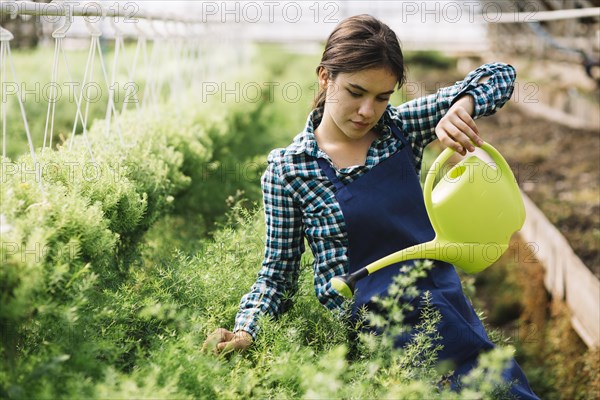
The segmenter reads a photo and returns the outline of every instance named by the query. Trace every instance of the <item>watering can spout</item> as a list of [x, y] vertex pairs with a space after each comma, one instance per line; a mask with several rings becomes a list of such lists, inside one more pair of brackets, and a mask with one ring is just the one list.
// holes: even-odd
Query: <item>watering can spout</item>
[[353, 295], [355, 287], [357, 281], [385, 267], [405, 261], [420, 259], [431, 259], [450, 263], [468, 272], [478, 272], [492, 265], [508, 249], [508, 243], [481, 243], [475, 242], [465, 243], [450, 242], [436, 238], [431, 241], [415, 245], [391, 254], [375, 261], [352, 274], [334, 277], [331, 281], [332, 287], [345, 297], [349, 298]]
[[350, 298], [354, 293], [356, 282], [380, 269], [393, 264], [408, 260], [429, 258], [434, 259], [439, 259], [440, 255], [440, 247], [435, 240], [424, 243], [417, 244], [391, 254], [375, 261], [352, 274], [333, 277], [331, 283], [332, 287], [345, 297]]
[[434, 239], [434, 240], [424, 243], [417, 244], [394, 253], [373, 262], [365, 267], [370, 273], [372, 273], [386, 266], [397, 263], [409, 260], [422, 259], [434, 259], [439, 260], [442, 255], [439, 242]]

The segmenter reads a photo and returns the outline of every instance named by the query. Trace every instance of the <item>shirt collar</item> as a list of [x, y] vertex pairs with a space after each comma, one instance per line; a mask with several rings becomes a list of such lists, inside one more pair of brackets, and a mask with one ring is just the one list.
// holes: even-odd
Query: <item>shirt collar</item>
[[[324, 108], [320, 107], [312, 110], [307, 119], [304, 130], [297, 135], [287, 150], [291, 153], [294, 154], [306, 153], [314, 157], [319, 157], [323, 155], [322, 151], [318, 147], [314, 133], [314, 130], [318, 127], [322, 120]], [[391, 130], [389, 126], [392, 122], [395, 110], [389, 103], [381, 118], [374, 127], [374, 129], [379, 135], [379, 141], [388, 139], [391, 134]]]

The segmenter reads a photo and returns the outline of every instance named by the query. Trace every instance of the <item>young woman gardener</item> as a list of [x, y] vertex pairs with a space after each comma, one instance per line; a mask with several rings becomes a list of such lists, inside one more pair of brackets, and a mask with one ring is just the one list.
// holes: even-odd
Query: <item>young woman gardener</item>
[[[300, 260], [306, 237], [314, 255], [314, 279], [316, 295], [321, 303], [331, 309], [340, 309], [345, 301], [329, 282], [335, 276], [352, 272], [375, 260], [406, 247], [433, 239], [434, 233], [425, 210], [418, 174], [425, 145], [436, 139], [464, 155], [482, 143], [474, 118], [492, 114], [506, 102], [512, 94], [515, 71], [511, 66], [499, 63], [483, 65], [467, 75], [465, 80], [394, 108], [388, 104], [390, 95], [406, 81], [403, 57], [396, 35], [388, 26], [368, 15], [358, 15], [342, 21], [329, 36], [317, 73], [321, 90], [304, 129], [287, 148], [273, 150], [268, 157], [268, 167], [262, 178], [267, 237], [264, 261], [256, 282], [241, 301], [233, 332], [221, 328], [214, 332], [205, 343], [216, 343], [215, 351], [247, 348], [257, 335], [257, 319], [264, 314], [275, 316], [287, 310], [285, 297], [296, 290]], [[439, 326], [443, 347], [438, 359], [450, 359], [456, 365], [454, 379], [466, 373], [474, 366], [478, 354], [493, 347], [471, 305], [463, 294], [459, 279], [452, 265], [436, 261], [434, 267], [417, 284], [421, 291], [429, 290], [443, 318]], [[384, 295], [398, 269], [387, 267], [357, 283], [354, 308], [371, 306], [372, 297]], [[504, 374], [506, 381], [515, 381], [511, 391], [520, 398], [536, 398], [519, 366], [514, 361]], [[417, 310], [406, 317], [409, 323], [416, 324], [419, 316]], [[397, 345], [402, 346], [406, 341], [399, 340]]]

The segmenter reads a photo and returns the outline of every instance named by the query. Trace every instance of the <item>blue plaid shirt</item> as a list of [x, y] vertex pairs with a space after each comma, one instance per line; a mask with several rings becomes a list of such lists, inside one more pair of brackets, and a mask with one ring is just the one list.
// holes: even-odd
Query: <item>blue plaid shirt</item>
[[[318, 300], [329, 309], [340, 309], [345, 300], [330, 285], [331, 277], [348, 273], [349, 263], [347, 254], [348, 239], [343, 216], [335, 195], [334, 187], [318, 166], [316, 157], [332, 161], [318, 146], [313, 132], [322, 119], [322, 109], [314, 109], [309, 116], [304, 130], [296, 136], [287, 148], [273, 150], [268, 157], [268, 166], [262, 177], [266, 231], [265, 255], [258, 277], [250, 292], [242, 297], [235, 321], [234, 331], [244, 330], [256, 338], [258, 318], [263, 315], [277, 316], [288, 308], [290, 296], [296, 293], [301, 256], [305, 249], [305, 237], [314, 256], [314, 288]], [[511, 98], [516, 73], [512, 66], [501, 63], [492, 63], [483, 65], [452, 86], [439, 89], [436, 93], [409, 101], [396, 108], [389, 105], [375, 127], [378, 137], [372, 144], [368, 152], [365, 165], [348, 167], [336, 171], [341, 182], [349, 183], [392, 155], [404, 145], [393, 135], [389, 126], [395, 123], [411, 145], [415, 163], [418, 173], [425, 146], [437, 138], [434, 131], [437, 124], [457, 98], [464, 94], [471, 94], [475, 100], [474, 118], [493, 114]], [[485, 83], [477, 83], [483, 76], [491, 76]]]

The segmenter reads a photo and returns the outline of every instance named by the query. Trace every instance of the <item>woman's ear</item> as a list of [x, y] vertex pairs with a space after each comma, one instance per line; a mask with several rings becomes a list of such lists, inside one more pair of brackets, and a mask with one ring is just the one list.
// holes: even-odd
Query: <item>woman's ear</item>
[[320, 67], [318, 75], [319, 82], [319, 86], [324, 89], [327, 89], [330, 79], [330, 74], [328, 70], [324, 67]]

